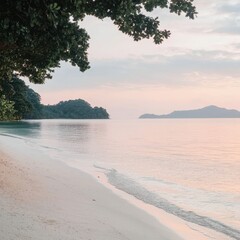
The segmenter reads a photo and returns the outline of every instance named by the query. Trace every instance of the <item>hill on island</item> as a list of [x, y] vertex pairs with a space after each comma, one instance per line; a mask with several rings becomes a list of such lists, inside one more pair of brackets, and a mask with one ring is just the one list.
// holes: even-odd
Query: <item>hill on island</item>
[[36, 113], [36, 111], [34, 111], [30, 112], [24, 115], [23, 119], [109, 119], [109, 115], [105, 109], [101, 107], [93, 107], [87, 102], [81, 99], [78, 99], [74, 100], [62, 101], [55, 105], [41, 105]]
[[240, 111], [229, 109], [222, 108], [212, 105], [200, 109], [190, 110], [177, 111], [173, 111], [172, 113], [164, 115], [146, 114], [141, 115], [139, 118], [144, 119], [148, 118], [153, 119], [172, 118], [240, 118]]
[[26, 85], [24, 81], [15, 76], [10, 80], [0, 82], [0, 121], [5, 121], [27, 119], [108, 119], [109, 115], [105, 109], [101, 107], [93, 107], [87, 102], [81, 99], [62, 101], [57, 104], [53, 105], [45, 105], [41, 104], [41, 99], [40, 95], [28, 86]]
[[55, 105], [43, 105], [42, 108], [41, 114], [41, 118], [46, 119], [108, 119], [109, 115], [105, 109], [101, 107], [91, 107], [91, 105], [87, 102], [81, 99], [76, 99], [78, 100], [74, 100], [62, 101]]

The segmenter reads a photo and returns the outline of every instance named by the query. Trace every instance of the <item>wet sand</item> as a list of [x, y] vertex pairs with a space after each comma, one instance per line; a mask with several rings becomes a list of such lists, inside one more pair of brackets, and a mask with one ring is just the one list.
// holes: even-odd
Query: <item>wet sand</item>
[[83, 172], [70, 167], [59, 161], [49, 161], [42, 156], [36, 156], [22, 152], [18, 154], [7, 151], [3, 152], [1, 146], [0, 159], [0, 226], [0, 240], [26, 240], [30, 239], [39, 240], [47, 239], [56, 240], [88, 240], [92, 239], [105, 240], [116, 240], [120, 239], [139, 240], [181, 240], [178, 234], [163, 225], [153, 217], [144, 211], [136, 207], [99, 183], [92, 177]]

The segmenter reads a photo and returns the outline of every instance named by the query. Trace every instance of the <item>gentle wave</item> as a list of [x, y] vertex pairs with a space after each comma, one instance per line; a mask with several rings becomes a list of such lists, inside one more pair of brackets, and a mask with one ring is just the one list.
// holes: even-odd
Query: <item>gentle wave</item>
[[17, 139], [26, 140], [25, 138], [17, 136], [17, 135], [10, 134], [0, 133], [1, 136], [4, 136], [13, 138]]
[[165, 199], [141, 186], [133, 180], [113, 169], [107, 172], [106, 175], [110, 184], [116, 187], [116, 188], [125, 192], [148, 204], [150, 204], [165, 211], [178, 217], [189, 222], [211, 229], [224, 234], [237, 240], [240, 240], [240, 231], [208, 217], [199, 215], [192, 211], [187, 211], [181, 208]]

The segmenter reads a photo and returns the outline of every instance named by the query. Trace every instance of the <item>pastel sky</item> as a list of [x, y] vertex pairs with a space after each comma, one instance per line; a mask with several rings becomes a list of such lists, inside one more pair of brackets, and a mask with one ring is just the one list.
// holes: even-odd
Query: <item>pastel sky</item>
[[240, 109], [240, 0], [195, 0], [195, 4], [199, 13], [195, 20], [190, 20], [182, 16], [176, 16], [160, 9], [154, 11], [153, 16], [159, 16], [162, 28], [170, 29], [173, 35], [161, 45], [156, 45], [150, 40], [144, 40], [140, 42], [135, 42], [129, 37], [118, 31], [116, 26], [109, 20], [102, 21], [89, 16], [82, 24], [91, 36], [89, 52], [89, 58], [91, 65], [91, 69], [82, 74], [77, 68], [63, 62], [60, 68], [55, 71], [53, 78], [42, 85], [29, 85], [41, 95], [43, 104], [54, 104], [62, 100], [75, 99], [81, 98], [87, 101], [93, 106], [101, 106], [107, 109], [112, 119], [123, 118], [135, 118], [144, 113], [152, 113], [159, 114], [168, 113], [175, 110], [199, 108], [209, 105], [217, 105], [222, 107]]

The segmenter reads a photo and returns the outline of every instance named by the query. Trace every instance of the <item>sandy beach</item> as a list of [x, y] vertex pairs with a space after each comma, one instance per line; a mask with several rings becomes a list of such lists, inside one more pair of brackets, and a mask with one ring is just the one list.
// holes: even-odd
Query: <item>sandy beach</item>
[[110, 240], [124, 239], [141, 240], [150, 239], [173, 240], [177, 240], [181, 239], [178, 235], [161, 224], [155, 219], [142, 210], [132, 205], [112, 192], [99, 183], [92, 177], [80, 171], [67, 166], [63, 162], [53, 161], [39, 160], [40, 156], [36, 157], [21, 153], [16, 158], [16, 152], [10, 152], [8, 148], [8, 151], [0, 151], [0, 166], [1, 170], [0, 181], [0, 204], [1, 208], [0, 221], [0, 240], [24, 240], [31, 239], [38, 240], [42, 239], [61, 240], [89, 239]]

